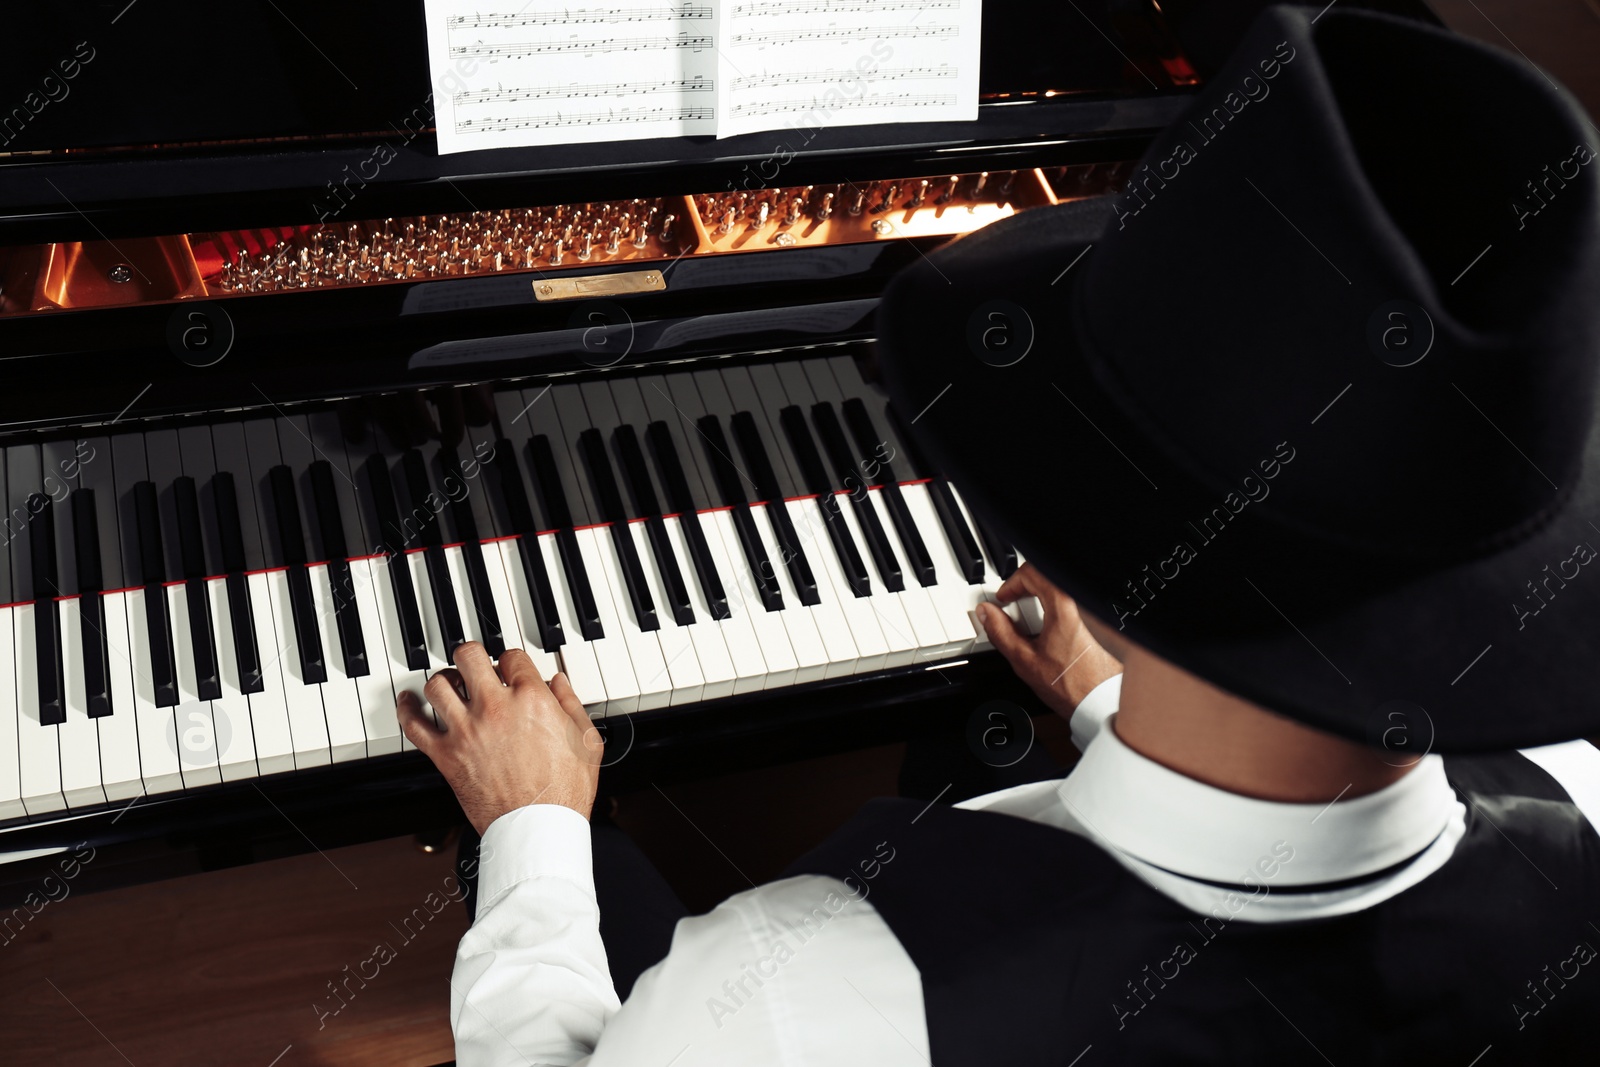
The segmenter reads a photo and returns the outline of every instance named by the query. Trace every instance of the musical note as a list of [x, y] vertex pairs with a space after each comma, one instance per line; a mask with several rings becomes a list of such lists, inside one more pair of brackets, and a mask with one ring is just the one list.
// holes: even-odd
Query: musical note
[[591, 39], [572, 41], [548, 41], [520, 42], [501, 45], [480, 44], [450, 47], [450, 55], [466, 57], [525, 56], [552, 53], [582, 53], [659, 50], [676, 48], [683, 49], [704, 50], [712, 47], [713, 38], [705, 35], [696, 36], [681, 34], [674, 38], [644, 37]]
[[[914, 108], [952, 106], [957, 102], [956, 94], [872, 94], [867, 96], [843, 100], [831, 106], [841, 109], [850, 110], [868, 108]], [[791, 98], [759, 102], [731, 104], [729, 108], [731, 114], [757, 117], [775, 114], [802, 114], [818, 105], [816, 98]]]
[[482, 120], [464, 119], [458, 123], [458, 129], [474, 131], [497, 131], [556, 128], [577, 126], [618, 125], [671, 121], [712, 119], [715, 108], [675, 108], [657, 107], [651, 108], [577, 112], [570, 114], [559, 112], [549, 115], [501, 116]]
[[641, 8], [600, 8], [569, 11], [558, 16], [490, 13], [450, 16], [446, 23], [451, 27], [517, 28], [623, 22], [672, 21], [683, 19], [712, 19], [715, 10], [709, 5], [686, 3], [677, 7]]
[[659, 83], [618, 82], [532, 87], [509, 90], [499, 89], [472, 90], [458, 94], [455, 98], [457, 106], [486, 103], [509, 103], [523, 100], [544, 99], [582, 99], [600, 97], [616, 97], [672, 91], [688, 93], [713, 93], [716, 86], [711, 79], [700, 76], [692, 78], [671, 80]]
[[[788, 71], [736, 77], [729, 81], [729, 86], [734, 89], [748, 89], [789, 85], [814, 84], [832, 84], [838, 82], [838, 72], [834, 70], [812, 70], [808, 71]], [[959, 70], [946, 64], [936, 67], [901, 68], [881, 68], [872, 73], [872, 84], [888, 81], [953, 80], [959, 76]]]

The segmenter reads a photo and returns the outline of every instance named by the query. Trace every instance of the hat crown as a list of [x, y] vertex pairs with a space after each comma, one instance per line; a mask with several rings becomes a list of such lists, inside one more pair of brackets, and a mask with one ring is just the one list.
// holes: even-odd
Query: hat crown
[[1090, 257], [1077, 292], [1079, 325], [1097, 380], [1170, 457], [1217, 490], [1219, 502], [1285, 443], [1298, 456], [1293, 477], [1276, 480], [1261, 511], [1315, 536], [1382, 554], [1473, 553], [1521, 536], [1557, 511], [1575, 482], [1592, 413], [1600, 275], [1600, 170], [1578, 107], [1530, 66], [1422, 24], [1364, 13], [1278, 8], [1266, 12], [1185, 116], [1156, 139], [1116, 202], [1116, 219]]

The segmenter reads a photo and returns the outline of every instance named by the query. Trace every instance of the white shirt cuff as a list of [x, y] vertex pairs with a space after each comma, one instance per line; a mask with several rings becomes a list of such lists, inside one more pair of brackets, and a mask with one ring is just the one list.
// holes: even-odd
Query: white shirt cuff
[[1123, 674], [1120, 672], [1099, 684], [1084, 697], [1072, 714], [1069, 721], [1072, 740], [1080, 752], [1086, 750], [1089, 744], [1100, 732], [1111, 715], [1117, 712], [1120, 705], [1120, 696]]
[[532, 878], [559, 878], [578, 886], [589, 898], [594, 896], [590, 824], [579, 812], [559, 804], [532, 804], [500, 816], [486, 829], [479, 847], [479, 918], [514, 886]]

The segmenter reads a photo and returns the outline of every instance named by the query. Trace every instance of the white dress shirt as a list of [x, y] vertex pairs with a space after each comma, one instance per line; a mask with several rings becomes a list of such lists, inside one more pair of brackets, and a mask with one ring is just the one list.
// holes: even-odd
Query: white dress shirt
[[[562, 805], [532, 805], [497, 818], [484, 835], [477, 920], [460, 942], [452, 983], [452, 1021], [460, 1067], [542, 1064], [645, 1067], [852, 1065], [925, 1067], [930, 1059], [919, 972], [870, 902], [832, 878], [807, 874], [737, 894], [708, 913], [679, 921], [668, 956], [640, 977], [626, 1005], [618, 1004], [599, 933], [587, 821]], [[1092, 691], [1072, 716], [1072, 734], [1084, 757], [1066, 778], [1014, 787], [956, 805], [1038, 821], [1092, 839], [1144, 882], [1196, 912], [1225, 921], [1278, 922], [1344, 914], [1373, 906], [1415, 884], [1447, 862], [1464, 831], [1464, 813], [1435, 755], [1378, 793], [1329, 804], [1285, 804], [1242, 797], [1179, 775], [1130, 750], [1108, 726], [1120, 700], [1120, 675]], [[1594, 826], [1600, 827], [1600, 751], [1580, 740], [1523, 752], [1560, 782]], [[1273, 890], [1353, 881], [1356, 885], [1282, 894]]]

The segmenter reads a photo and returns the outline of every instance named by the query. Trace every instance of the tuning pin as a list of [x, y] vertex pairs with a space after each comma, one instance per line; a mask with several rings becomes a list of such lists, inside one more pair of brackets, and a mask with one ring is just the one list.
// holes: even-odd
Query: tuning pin
[[851, 201], [848, 211], [849, 215], [853, 217], [858, 216], [862, 213], [865, 204], [866, 194], [864, 190], [857, 188]]
[[664, 216], [659, 234], [659, 238], [663, 245], [670, 245], [673, 239], [676, 216], [670, 213]]
[[556, 239], [550, 259], [551, 266], [561, 266], [563, 261], [563, 251], [564, 245], [562, 239]]
[[642, 249], [646, 247], [649, 237], [649, 232], [646, 225], [639, 225], [633, 230], [632, 244], [637, 249]]
[[921, 179], [912, 198], [906, 206], [910, 209], [915, 209], [920, 207], [924, 203], [929, 187], [929, 182]]
[[998, 195], [1002, 198], [1009, 197], [1013, 189], [1017, 172], [1013, 170], [1008, 172], [998, 190]]
[[872, 209], [873, 213], [882, 213], [888, 211], [893, 208], [896, 200], [897, 200], [900, 187], [898, 183], [891, 183], [886, 194], [881, 202]]
[[524, 269], [531, 269], [535, 267], [536, 260], [537, 256], [535, 248], [531, 245], [525, 247], [524, 252]]
[[620, 227], [613, 227], [610, 232], [608, 241], [605, 250], [608, 255], [615, 255], [619, 253], [620, 249], [620, 239], [621, 231]]
[[803, 204], [802, 198], [797, 196], [790, 199], [788, 205], [785, 215], [783, 225], [787, 227], [795, 224], [799, 220]]
[[937, 199], [935, 203], [942, 205], [950, 202], [955, 196], [959, 186], [960, 179], [960, 175], [950, 175], [947, 180], [947, 184], [945, 189]]
[[585, 232], [583, 236], [581, 247], [578, 253], [578, 260], [586, 262], [592, 258], [593, 250], [593, 243], [592, 234]]
[[717, 232], [720, 234], [725, 235], [731, 232], [737, 216], [734, 208], [730, 207], [726, 211]]
[[753, 228], [759, 229], [766, 224], [770, 216], [770, 205], [768, 201], [762, 200], [757, 207], [756, 218]]
[[818, 221], [825, 221], [831, 216], [834, 197], [835, 193], [828, 193], [824, 195], [820, 205], [817, 210], [816, 217]]
[[969, 195], [969, 199], [975, 199], [982, 194], [988, 179], [989, 173], [985, 171], [980, 173]]

